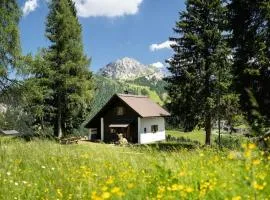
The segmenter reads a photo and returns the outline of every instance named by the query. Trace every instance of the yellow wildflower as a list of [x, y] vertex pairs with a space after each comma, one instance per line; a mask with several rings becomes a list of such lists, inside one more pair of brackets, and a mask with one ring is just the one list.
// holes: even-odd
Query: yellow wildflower
[[106, 184], [110, 185], [111, 184], [115, 181], [114, 180], [112, 177], [108, 177], [110, 178], [106, 181]]
[[187, 187], [186, 190], [187, 193], [189, 193], [193, 192], [193, 188], [189, 187]]
[[178, 190], [178, 185], [177, 184], [173, 184], [171, 188], [172, 191], [174, 191]]
[[93, 193], [92, 191], [91, 198], [91, 199], [96, 200], [102, 200], [102, 198], [98, 196], [97, 197], [97, 192], [95, 190]]
[[104, 192], [101, 197], [104, 199], [107, 199], [111, 197], [111, 194], [108, 192]]
[[252, 164], [255, 165], [259, 165], [261, 161], [258, 159], [254, 160], [253, 160]]
[[232, 160], [236, 158], [236, 156], [234, 152], [230, 152], [228, 156], [228, 159]]
[[256, 145], [254, 143], [250, 143], [249, 145], [248, 143], [248, 149], [252, 150], [256, 148]]
[[247, 158], [251, 157], [251, 152], [252, 151], [248, 150], [244, 152], [244, 156]]
[[164, 186], [159, 186], [158, 189], [158, 193], [164, 193], [166, 189]]
[[62, 198], [63, 196], [61, 189], [57, 189], [57, 192], [58, 196]]
[[173, 191], [176, 191], [181, 190], [185, 187], [183, 185], [177, 184], [173, 184], [170, 189]]
[[231, 200], [241, 200], [242, 199], [241, 196], [236, 196], [231, 198], [233, 199]]
[[104, 186], [100, 189], [103, 191], [107, 191], [108, 189], [108, 187], [106, 186]]
[[253, 183], [253, 188], [257, 190], [263, 190], [266, 185], [266, 183], [260, 184], [258, 184], [255, 180]]
[[112, 187], [111, 193], [116, 193], [120, 192], [120, 188], [118, 187], [114, 187], [113, 189]]
[[134, 184], [132, 183], [128, 183], [128, 186], [127, 184], [128, 189], [130, 189], [134, 188]]

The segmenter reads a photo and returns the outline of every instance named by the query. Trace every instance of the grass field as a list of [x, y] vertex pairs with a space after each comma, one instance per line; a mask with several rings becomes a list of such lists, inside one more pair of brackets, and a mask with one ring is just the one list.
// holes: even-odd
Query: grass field
[[[206, 144], [205, 143], [205, 131], [201, 129], [195, 129], [194, 131], [190, 132], [184, 132], [176, 130], [168, 130], [166, 131], [166, 135], [170, 135], [177, 138], [181, 137], [184, 138], [189, 139], [193, 141], [197, 141], [202, 145]], [[227, 141], [227, 143], [230, 142], [234, 142], [234, 144], [236, 140], [243, 142], [246, 142], [248, 139], [242, 135], [240, 134], [230, 134], [228, 133], [224, 134], [224, 132], [222, 132], [221, 137], [223, 143]], [[217, 143], [215, 143], [215, 140], [218, 141], [218, 130], [213, 130], [212, 132], [211, 139], [211, 143], [215, 145], [217, 145]]]
[[76, 145], [60, 145], [51, 141], [42, 141], [38, 140], [27, 143], [23, 141], [6, 138], [0, 138], [0, 199], [6, 200], [23, 199], [130, 199], [138, 200], [143, 199], [228, 199], [232, 200], [249, 199], [270, 199], [270, 157], [259, 152], [253, 144], [243, 145], [243, 151], [220, 151], [208, 148], [191, 150], [182, 150], [170, 152], [160, 151], [151, 148], [129, 147], [122, 147], [100, 144], [87, 143]]
[[[191, 132], [183, 132], [176, 130], [168, 130], [167, 129], [166, 134], [169, 135], [176, 137], [183, 137], [188, 138], [192, 140], [200, 142], [202, 144], [204, 144], [205, 140], [205, 134], [204, 130], [200, 129], [201, 130], [195, 130]], [[214, 135], [213, 137], [215, 137]]]

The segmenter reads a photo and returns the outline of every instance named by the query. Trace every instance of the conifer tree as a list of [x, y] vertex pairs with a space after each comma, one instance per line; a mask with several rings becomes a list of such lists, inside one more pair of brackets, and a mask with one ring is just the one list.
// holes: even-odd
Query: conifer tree
[[20, 45], [19, 30], [18, 26], [21, 13], [17, 3], [16, 0], [1, 0], [0, 3], [0, 91], [4, 89], [7, 85], [9, 81], [8, 72], [10, 68], [13, 68], [17, 66], [18, 59], [20, 55], [20, 50], [21, 52]]
[[256, 132], [260, 134], [265, 132], [264, 128], [270, 125], [270, 48], [269, 50], [270, 42], [270, 2], [263, 0], [233, 0], [229, 6], [230, 15], [230, 26], [232, 33], [232, 38], [231, 43], [234, 50], [234, 59], [233, 70], [235, 78], [234, 83], [236, 91], [240, 94], [240, 102], [242, 109]]
[[92, 97], [92, 88], [93, 84], [92, 79], [92, 74], [87, 70], [90, 62], [84, 54], [81, 33], [81, 26], [78, 21], [74, 3], [70, 0], [53, 0], [50, 5], [50, 12], [48, 16], [47, 22], [46, 35], [52, 44], [48, 50], [47, 58], [46, 58], [52, 70], [53, 78], [53, 85], [52, 89], [54, 90], [53, 99], [54, 100], [53, 104], [56, 108], [55, 119], [55, 131], [60, 138], [62, 135], [62, 131], [69, 133], [74, 128], [78, 126], [82, 119], [85, 109], [87, 108]]
[[65, 134], [69, 134], [73, 129], [78, 128], [83, 121], [86, 109], [87, 109], [92, 98], [92, 89], [93, 87], [92, 74], [88, 69], [90, 61], [83, 53], [83, 48], [81, 32], [81, 26], [78, 21], [74, 4], [71, 0], [51, 0], [49, 7], [50, 11], [47, 18], [46, 31], [46, 37], [50, 40], [51, 44], [48, 49], [43, 50], [40, 56], [38, 56], [32, 64], [32, 68], [31, 73], [35, 75], [34, 78], [28, 79], [28, 84], [40, 89], [32, 95], [32, 104], [31, 106], [39, 117], [39, 121], [54, 126], [54, 132], [56, 136], [61, 137]]
[[210, 142], [212, 123], [220, 112], [219, 100], [223, 101], [227, 98], [223, 98], [228, 92], [230, 84], [230, 67], [228, 58], [229, 52], [224, 35], [224, 31], [227, 23], [226, 18], [226, 8], [221, 0], [211, 0], [207, 1], [197, 0], [187, 0], [186, 5], [186, 11], [180, 12], [180, 19], [176, 24], [174, 31], [180, 36], [169, 38], [176, 43], [172, 46], [174, 53], [173, 57], [167, 61], [170, 65], [168, 68], [172, 75], [166, 79], [168, 83], [167, 89], [170, 97], [170, 102], [168, 106], [171, 111], [177, 118], [178, 122], [182, 123], [186, 131], [191, 131], [197, 126], [204, 127], [206, 134], [206, 139], [205, 144], [209, 146]]

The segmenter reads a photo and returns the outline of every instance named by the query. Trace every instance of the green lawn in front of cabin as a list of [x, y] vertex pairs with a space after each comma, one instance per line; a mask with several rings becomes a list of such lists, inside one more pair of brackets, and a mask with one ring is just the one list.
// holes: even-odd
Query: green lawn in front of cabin
[[[166, 135], [170, 135], [174, 137], [182, 137], [187, 138], [191, 140], [201, 142], [199, 143], [204, 144], [205, 140], [205, 133], [203, 129], [197, 129], [191, 132], [184, 132], [177, 130], [166, 130]], [[212, 139], [213, 142], [213, 137]], [[214, 137], [216, 136], [212, 136]]]
[[[167, 130], [166, 132], [166, 136], [171, 136], [177, 138], [175, 139], [179, 138], [179, 142], [187, 139], [192, 141], [196, 141], [203, 145], [205, 144], [205, 131], [202, 129], [199, 130], [197, 129], [191, 132], [184, 132], [177, 130]], [[246, 137], [242, 134], [236, 133], [230, 134], [227, 132], [221, 131], [221, 146], [225, 148], [232, 149], [238, 149], [238, 151], [241, 147], [241, 144], [249, 141], [249, 138]], [[211, 140], [211, 144], [215, 146], [216, 145], [218, 145], [218, 130], [214, 129], [215, 130], [212, 130]], [[171, 141], [171, 140], [172, 139], [168, 140]]]
[[[177, 138], [178, 137], [183, 137], [187, 139], [189, 139], [193, 141], [197, 141], [201, 143], [199, 144], [204, 144], [205, 142], [205, 131], [202, 129], [196, 129], [190, 132], [185, 132], [177, 130], [166, 130], [166, 135], [170, 135]], [[243, 135], [235, 133], [231, 134], [227, 133], [223, 131], [221, 131], [221, 136], [222, 138], [231, 136], [240, 138], [238, 137], [245, 139], [245, 138]], [[216, 130], [212, 130], [211, 140], [212, 144], [218, 137], [218, 130], [214, 129]]]

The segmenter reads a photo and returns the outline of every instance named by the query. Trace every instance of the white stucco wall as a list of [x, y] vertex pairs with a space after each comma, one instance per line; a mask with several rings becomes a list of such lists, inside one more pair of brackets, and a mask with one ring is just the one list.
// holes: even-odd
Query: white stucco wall
[[[153, 117], [149, 118], [141, 118], [140, 121], [140, 128], [139, 132], [140, 134], [139, 143], [142, 144], [152, 143], [154, 142], [161, 141], [165, 140], [165, 121], [163, 117]], [[158, 130], [156, 133], [152, 133], [151, 130], [151, 126], [154, 125], [158, 125]], [[146, 128], [147, 133], [144, 133], [144, 128]]]

